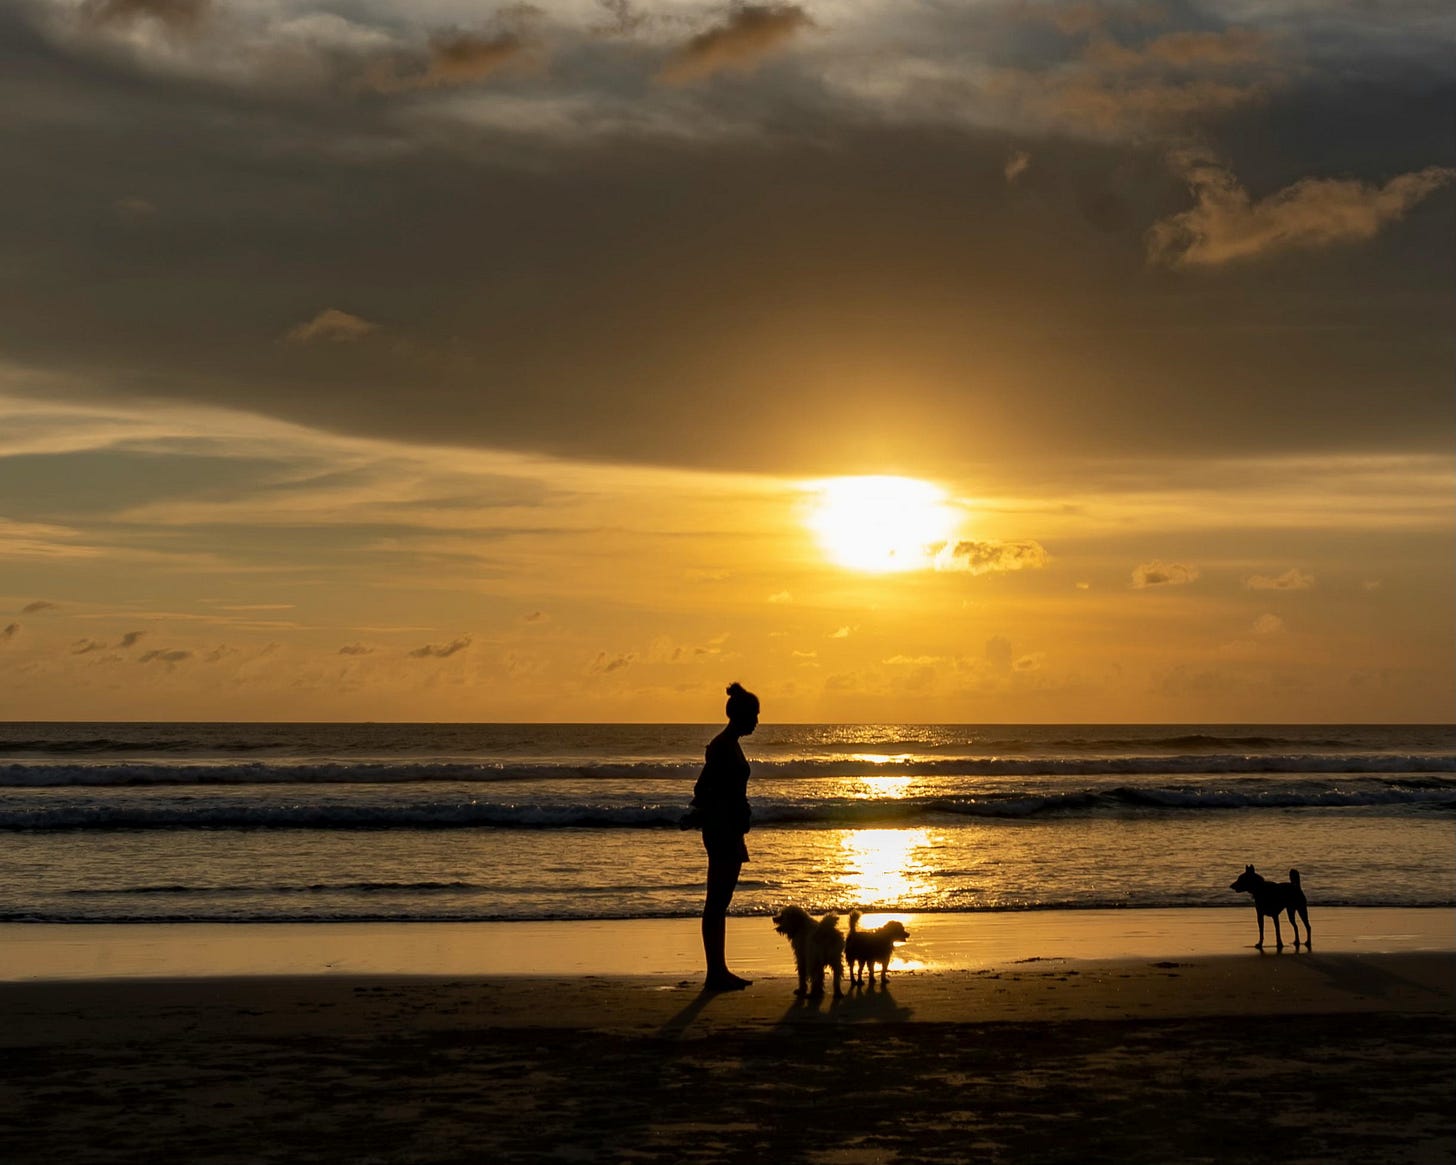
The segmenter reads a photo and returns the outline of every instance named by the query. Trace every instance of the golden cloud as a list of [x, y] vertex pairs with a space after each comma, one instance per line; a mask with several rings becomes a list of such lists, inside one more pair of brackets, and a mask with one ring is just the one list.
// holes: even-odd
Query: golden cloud
[[1434, 166], [1397, 176], [1379, 187], [1351, 179], [1304, 178], [1256, 203], [1229, 168], [1203, 154], [1182, 151], [1171, 160], [1188, 182], [1195, 199], [1195, 207], [1155, 223], [1146, 236], [1149, 260], [1171, 267], [1215, 266], [1289, 249], [1315, 249], [1341, 243], [1364, 241], [1374, 237], [1383, 226], [1402, 217], [1414, 205], [1456, 179], [1456, 168]]

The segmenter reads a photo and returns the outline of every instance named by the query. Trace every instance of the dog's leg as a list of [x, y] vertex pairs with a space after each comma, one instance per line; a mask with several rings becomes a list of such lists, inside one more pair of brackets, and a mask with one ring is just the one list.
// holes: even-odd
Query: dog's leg
[[1262, 950], [1264, 947], [1265, 923], [1263, 912], [1256, 906], [1256, 915], [1258, 926], [1258, 942], [1255, 944], [1257, 949]]
[[1305, 945], [1307, 950], [1312, 948], [1312, 934], [1310, 927], [1307, 910], [1304, 906], [1299, 906], [1299, 912], [1300, 916], [1303, 921], [1305, 929]]
[[843, 974], [843, 968], [842, 961], [838, 956], [832, 964], [833, 986], [833, 995], [836, 1000], [843, 996], [842, 982]]
[[1271, 915], [1276, 935], [1276, 951], [1282, 950], [1284, 946], [1282, 939], [1280, 914], [1277, 910]]

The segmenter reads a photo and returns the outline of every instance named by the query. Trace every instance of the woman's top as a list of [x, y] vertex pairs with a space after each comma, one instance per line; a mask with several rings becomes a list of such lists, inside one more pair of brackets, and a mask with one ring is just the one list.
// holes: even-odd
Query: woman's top
[[705, 765], [695, 785], [692, 803], [696, 810], [697, 824], [705, 831], [747, 833], [750, 827], [750, 810], [747, 798], [747, 785], [751, 768], [735, 736], [718, 735], [705, 748]]

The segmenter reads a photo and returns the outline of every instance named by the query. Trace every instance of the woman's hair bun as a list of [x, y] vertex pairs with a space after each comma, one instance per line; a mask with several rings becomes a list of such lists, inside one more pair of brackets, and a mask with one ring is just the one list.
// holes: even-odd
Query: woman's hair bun
[[746, 695], [747, 693], [740, 683], [736, 682], [732, 682], [727, 686], [726, 691], [729, 696]]

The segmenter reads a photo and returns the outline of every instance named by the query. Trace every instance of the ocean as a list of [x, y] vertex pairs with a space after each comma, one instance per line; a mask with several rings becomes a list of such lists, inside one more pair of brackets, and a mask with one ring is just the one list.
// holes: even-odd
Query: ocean
[[[0, 723], [0, 922], [474, 921], [693, 917], [700, 909], [705, 858], [698, 835], [678, 828], [715, 725]], [[1247, 862], [1280, 879], [1297, 867], [1312, 905], [1456, 906], [1456, 730], [1451, 726], [764, 725], [745, 741], [755, 828], [732, 914], [764, 915], [791, 901], [814, 911], [920, 912], [1233, 906], [1248, 902], [1227, 887]]]

